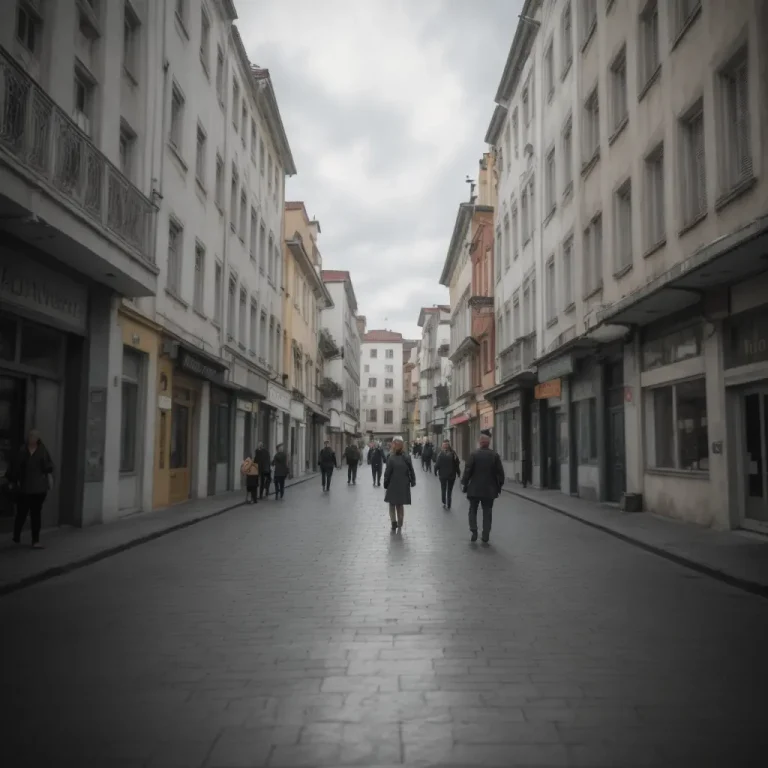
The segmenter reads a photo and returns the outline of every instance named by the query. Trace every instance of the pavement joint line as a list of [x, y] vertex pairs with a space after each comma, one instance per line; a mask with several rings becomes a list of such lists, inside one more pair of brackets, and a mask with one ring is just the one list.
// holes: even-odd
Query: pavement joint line
[[768, 585], [748, 579], [738, 577], [716, 568], [706, 565], [688, 557], [674, 553], [661, 546], [646, 542], [616, 530], [607, 525], [580, 516], [545, 500], [541, 500], [518, 491], [505, 487], [504, 492], [531, 502], [551, 511], [569, 518], [580, 523], [608, 534], [629, 544], [677, 564], [722, 582], [746, 592], [768, 599]]
[[[77, 559], [71, 562], [49, 568], [18, 580], [0, 585], [0, 598], [4, 596], [62, 575], [70, 573], [131, 549], [207, 520], [217, 517], [246, 505], [244, 500], [217, 510], [172, 525], [159, 531], [155, 531]], [[310, 474], [297, 479], [286, 488], [292, 487], [316, 477]]]

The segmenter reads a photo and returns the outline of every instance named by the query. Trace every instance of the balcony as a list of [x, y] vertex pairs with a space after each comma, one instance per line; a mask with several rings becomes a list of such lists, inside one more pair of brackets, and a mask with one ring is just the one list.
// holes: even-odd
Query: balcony
[[16, 62], [0, 45], [0, 216], [5, 221], [5, 229], [47, 251], [79, 271], [100, 282], [107, 282], [125, 296], [153, 295], [156, 291], [157, 269], [154, 262], [153, 243], [154, 205], [107, 158], [78, 126]]
[[327, 328], [321, 328], [318, 334], [318, 349], [321, 355], [327, 360], [338, 357], [341, 353], [340, 349]]
[[536, 334], [532, 333], [515, 341], [512, 345], [503, 350], [500, 356], [501, 381], [504, 382], [531, 370], [535, 357], [536, 341]]
[[339, 384], [329, 377], [324, 377], [318, 388], [319, 391], [322, 396], [327, 399], [340, 399], [343, 394], [343, 389]]
[[344, 408], [345, 413], [346, 413], [355, 419], [355, 421], [360, 421], [360, 413], [359, 409], [352, 405], [347, 403]]

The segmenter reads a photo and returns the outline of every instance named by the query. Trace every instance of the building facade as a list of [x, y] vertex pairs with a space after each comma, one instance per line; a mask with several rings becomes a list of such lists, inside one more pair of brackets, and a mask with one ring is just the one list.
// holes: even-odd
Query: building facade
[[[514, 279], [501, 278], [496, 320], [505, 333], [495, 397], [497, 413], [522, 408], [519, 443], [528, 454], [532, 482], [601, 501], [614, 501], [709, 526], [764, 528], [768, 517], [764, 428], [765, 396], [766, 211], [765, 146], [766, 92], [761, 86], [767, 58], [759, 44], [768, 30], [768, 13], [760, 3], [551, 3], [526, 2], [497, 95], [497, 106], [487, 137], [498, 155], [531, 165], [527, 176], [499, 161], [499, 213], [496, 218], [497, 253], [522, 267]], [[527, 277], [536, 343], [523, 342], [519, 358], [508, 340], [519, 341], [514, 311], [514, 291], [524, 290]], [[538, 176], [540, 182], [526, 204], [533, 226], [507, 244], [505, 202], [512, 221], [515, 201], [521, 211], [525, 179]], [[512, 298], [512, 337], [506, 330], [507, 297]], [[543, 290], [537, 303], [532, 288], [537, 274]], [[531, 133], [523, 135], [526, 108]]]
[[367, 439], [389, 441], [401, 432], [404, 407], [403, 372], [404, 342], [402, 334], [386, 330], [369, 330], [364, 335], [361, 347], [361, 388], [362, 430]]
[[287, 290], [283, 321], [290, 344], [285, 351], [284, 369], [288, 374], [287, 384], [292, 394], [289, 450], [293, 475], [297, 476], [316, 469], [317, 458], [322, 447], [330, 415], [324, 410], [319, 390], [322, 370], [319, 355], [319, 323], [322, 311], [333, 308], [333, 302], [321, 277], [322, 261], [317, 242], [321, 229], [318, 221], [309, 217], [303, 202], [287, 202], [285, 206], [285, 282]]
[[446, 419], [449, 403], [452, 369], [449, 354], [451, 327], [451, 308], [445, 304], [422, 308], [419, 315], [418, 324], [422, 331], [418, 364], [419, 382], [419, 437], [440, 440], [444, 433], [449, 434]]
[[401, 423], [401, 435], [408, 444], [413, 443], [417, 435], [419, 422], [418, 415], [418, 383], [419, 379], [418, 372], [418, 350], [419, 342], [415, 340], [404, 340], [403, 345], [402, 387], [403, 395], [403, 405]]

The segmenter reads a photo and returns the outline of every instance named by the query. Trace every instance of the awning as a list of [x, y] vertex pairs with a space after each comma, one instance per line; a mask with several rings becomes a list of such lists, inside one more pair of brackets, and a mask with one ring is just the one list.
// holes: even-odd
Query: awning
[[631, 326], [637, 325], [641, 326], [670, 315], [699, 303], [703, 293], [709, 290], [741, 282], [768, 270], [768, 216], [763, 216], [735, 232], [724, 236], [701, 248], [691, 256], [621, 300], [599, 311], [596, 318], [599, 325], [609, 324]]
[[451, 426], [457, 426], [469, 422], [470, 418], [466, 413], [461, 415], [457, 416], [451, 418], [450, 423]]
[[308, 410], [312, 411], [315, 417], [321, 420], [330, 421], [330, 415], [322, 410], [319, 406], [308, 400], [304, 400], [304, 405]]

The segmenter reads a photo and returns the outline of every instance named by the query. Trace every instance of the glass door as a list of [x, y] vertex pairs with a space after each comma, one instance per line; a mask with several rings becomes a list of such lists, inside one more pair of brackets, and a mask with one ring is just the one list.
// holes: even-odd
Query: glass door
[[768, 390], [762, 390], [746, 393], [743, 398], [744, 428], [745, 515], [745, 519], [763, 526], [768, 526], [768, 447]]
[[6, 471], [23, 444], [24, 438], [24, 423], [26, 396], [26, 379], [9, 376], [0, 376], [0, 531], [5, 532], [11, 529], [15, 508], [12, 496], [5, 479]]

